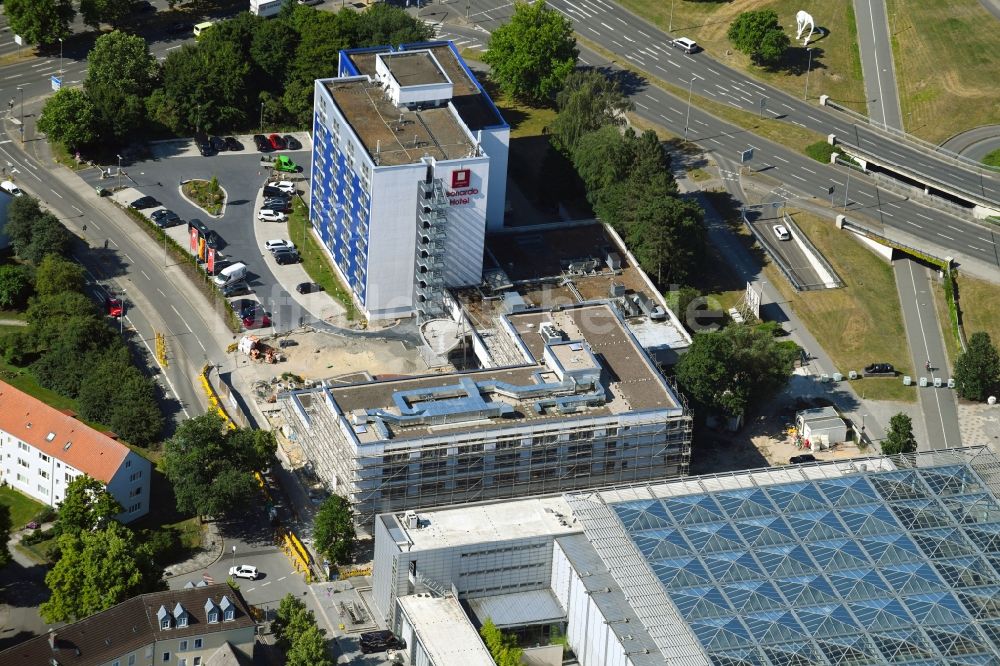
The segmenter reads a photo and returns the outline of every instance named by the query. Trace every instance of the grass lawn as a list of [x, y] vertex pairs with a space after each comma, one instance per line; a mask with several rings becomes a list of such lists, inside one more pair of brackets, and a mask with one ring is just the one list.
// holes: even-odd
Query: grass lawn
[[215, 216], [220, 215], [225, 201], [225, 194], [216, 181], [213, 189], [213, 181], [195, 179], [182, 184], [182, 193], [209, 214]]
[[975, 332], [984, 331], [989, 334], [995, 346], [1000, 346], [1000, 308], [997, 304], [997, 294], [1000, 293], [1000, 288], [997, 284], [960, 274], [958, 281], [960, 306], [963, 318], [966, 335], [970, 337]]
[[[797, 293], [773, 264], [766, 266], [765, 273], [772, 284], [776, 286], [819, 343], [831, 357], [838, 370], [845, 375], [851, 370], [861, 371], [865, 365], [876, 361], [892, 363], [900, 373], [913, 375], [898, 296], [891, 266], [866, 248], [849, 233], [837, 230], [833, 223], [802, 212], [793, 213], [795, 221], [833, 266], [845, 283], [845, 288]], [[880, 400], [915, 401], [915, 388], [903, 386], [901, 378], [891, 379], [863, 379], [852, 382], [854, 389], [865, 398]]]
[[985, 156], [982, 161], [984, 164], [995, 167], [1000, 167], [1000, 149], [992, 151]]
[[[951, 369], [961, 350], [958, 340], [951, 321], [947, 300], [945, 296], [945, 288], [941, 285], [936, 285], [932, 290], [935, 308], [942, 335], [945, 345], [945, 350], [948, 357], [948, 362], [947, 367]], [[963, 283], [960, 278], [959, 285], [961, 287]]]
[[997, 74], [1000, 70], [1000, 33], [996, 19], [985, 10], [978, 0], [888, 0], [887, 4], [901, 106], [906, 130], [929, 141], [937, 143], [972, 127], [1000, 122], [1000, 98], [997, 93]]
[[[686, 36], [698, 42], [712, 58], [799, 97], [805, 93], [808, 52], [795, 38], [797, 12], [802, 9], [812, 14], [817, 26], [827, 28], [827, 35], [814, 32], [811, 43], [812, 65], [809, 77], [809, 97], [816, 100], [822, 93], [860, 112], [867, 112], [852, 2], [845, 0], [834, 2], [827, 0], [740, 0], [736, 2], [717, 0], [618, 0], [622, 5], [666, 31], [670, 24], [672, 10], [672, 36]], [[751, 64], [748, 57], [734, 50], [726, 35], [730, 23], [743, 11], [773, 9], [792, 42], [782, 67], [777, 71], [765, 70]]]
[[13, 320], [24, 321], [26, 317], [25, 311], [0, 310], [0, 320]]
[[36, 516], [44, 507], [44, 505], [11, 488], [5, 486], [0, 488], [0, 503], [8, 506], [11, 520], [12, 530], [17, 530], [22, 528]]
[[288, 217], [288, 228], [289, 238], [299, 246], [303, 267], [312, 281], [322, 286], [326, 292], [345, 306], [348, 320], [354, 320], [357, 314], [350, 292], [343, 284], [329, 261], [327, 253], [311, 233], [307, 233], [308, 219], [308, 206], [297, 196], [293, 201], [293, 208]]

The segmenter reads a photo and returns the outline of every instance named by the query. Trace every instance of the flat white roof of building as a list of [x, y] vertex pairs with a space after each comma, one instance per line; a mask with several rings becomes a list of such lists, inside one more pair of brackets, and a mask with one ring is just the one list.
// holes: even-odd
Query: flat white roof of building
[[424, 594], [404, 596], [398, 599], [399, 605], [408, 618], [421, 644], [434, 666], [468, 666], [494, 663], [489, 653], [475, 629], [462, 609], [457, 599], [451, 596], [442, 598]]
[[478, 619], [483, 623], [488, 617], [499, 628], [527, 626], [543, 624], [556, 623], [564, 619], [566, 615], [550, 589], [539, 589], [513, 593], [468, 599], [467, 602]]
[[413, 529], [406, 526], [403, 512], [395, 514], [396, 522], [405, 538], [412, 544], [411, 551], [482, 543], [540, 536], [562, 535], [579, 532], [583, 529], [572, 515], [569, 504], [560, 496], [458, 506], [417, 513], [422, 527]]

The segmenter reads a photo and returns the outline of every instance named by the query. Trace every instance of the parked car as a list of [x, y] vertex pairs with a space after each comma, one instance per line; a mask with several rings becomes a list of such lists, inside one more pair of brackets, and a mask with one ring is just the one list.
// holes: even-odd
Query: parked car
[[154, 211], [150, 214], [150, 218], [155, 222], [159, 222], [162, 220], [179, 218], [179, 216], [171, 210], [163, 208]]
[[225, 149], [231, 151], [240, 151], [244, 150], [243, 144], [233, 136], [227, 136], [224, 140]]
[[149, 208], [160, 205], [160, 204], [153, 196], [144, 196], [132, 201], [129, 205], [130, 208], [137, 209], [139, 210]]
[[291, 194], [270, 184], [265, 184], [263, 188], [263, 193], [264, 197], [277, 197], [288, 198]]
[[258, 214], [258, 219], [267, 222], [283, 222], [287, 219], [285, 214], [271, 209], [261, 209]]
[[5, 181], [0, 182], [0, 189], [12, 196], [17, 197], [22, 196], [23, 192], [13, 182], [8, 180], [3, 180]]
[[815, 462], [817, 460], [814, 455], [810, 454], [803, 454], [799, 455], [793, 456], [789, 459], [789, 464], [799, 464], [811, 462]]
[[367, 654], [379, 652], [383, 652], [389, 649], [402, 649], [406, 647], [405, 642], [395, 636], [391, 631], [385, 630], [368, 632], [360, 634], [360, 648], [362, 653]]
[[290, 135], [284, 135], [283, 138], [285, 140], [288, 150], [293, 150], [297, 151], [302, 149], [302, 145], [294, 136]]
[[269, 252], [274, 252], [280, 249], [295, 249], [294, 245], [291, 241], [283, 239], [273, 239], [265, 242], [265, 247]]
[[233, 310], [241, 319], [254, 313], [260, 307], [260, 303], [258, 301], [251, 299], [242, 298], [231, 301], [230, 305]]
[[772, 226], [772, 230], [777, 239], [781, 241], [786, 241], [791, 239], [790, 233], [787, 228], [783, 225], [779, 225]]
[[267, 138], [273, 150], [282, 150], [286, 149], [287, 145], [284, 139], [280, 135], [276, 134], [270, 134]]
[[296, 291], [301, 294], [306, 294], [323, 291], [324, 290], [323, 286], [317, 283], [313, 282], [305, 282], [299, 283], [296, 287]]
[[275, 251], [272, 253], [277, 263], [280, 265], [299, 263], [301, 258], [297, 250], [293, 249], [284, 249]]
[[271, 321], [268, 314], [261, 308], [259, 308], [241, 318], [244, 327], [248, 329], [261, 328], [267, 327], [271, 325]]
[[295, 173], [301, 170], [301, 167], [288, 157], [280, 154], [275, 160], [273, 164], [273, 170], [280, 172]]
[[231, 297], [252, 294], [252, 289], [246, 281], [240, 281], [235, 283], [227, 284], [219, 289], [224, 297]]
[[695, 41], [685, 37], [682, 37], [671, 40], [670, 44], [675, 48], [679, 49], [689, 54], [694, 53], [700, 50], [700, 46]]
[[218, 249], [221, 244], [221, 238], [216, 231], [209, 229], [199, 218], [193, 218], [188, 221], [188, 229], [195, 228], [199, 231], [199, 236], [204, 238], [207, 246], [214, 249]]
[[218, 136], [210, 136], [209, 142], [211, 146], [214, 151], [219, 152], [226, 151], [227, 147], [226, 143], [224, 139]]
[[213, 146], [210, 140], [206, 137], [197, 137], [195, 139], [199, 152], [203, 156], [211, 156], [217, 153], [217, 150]]
[[256, 567], [251, 565], [237, 565], [239, 566], [234, 566], [229, 569], [229, 575], [235, 578], [244, 578], [254, 580], [258, 577], [258, 571]]
[[291, 181], [284, 180], [276, 183], [271, 183], [271, 186], [276, 188], [280, 191], [290, 196], [296, 194], [296, 188], [295, 184]]
[[115, 295], [113, 291], [106, 296], [104, 305], [105, 307], [105, 313], [109, 316], [116, 319], [123, 316], [125, 313], [125, 303]]
[[265, 136], [260, 134], [255, 134], [257, 135], [253, 135], [253, 140], [258, 151], [261, 152], [270, 152], [272, 149], [270, 144]]
[[895, 370], [893, 365], [888, 363], [872, 363], [864, 368], [864, 374], [895, 374]]
[[263, 203], [262, 208], [283, 212], [287, 212], [290, 208], [290, 203], [288, 199], [280, 197], [273, 197], [269, 198], [266, 198]]

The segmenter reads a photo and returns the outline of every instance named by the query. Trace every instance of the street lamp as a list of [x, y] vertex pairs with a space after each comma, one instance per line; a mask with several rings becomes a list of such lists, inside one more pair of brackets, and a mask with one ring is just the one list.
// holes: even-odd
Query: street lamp
[[17, 88], [20, 94], [20, 129], [21, 139], [22, 145], [25, 141], [24, 120], [24, 110], [23, 106], [24, 96], [24, 91], [22, 87]]
[[807, 49], [808, 53], [808, 59], [807, 74], [805, 82], [804, 100], [808, 99], [808, 88], [809, 76], [811, 69], [811, 65], [812, 49], [811, 47]]
[[237, 545], [233, 545], [231, 549], [232, 549], [233, 559], [233, 565], [231, 566], [235, 567], [236, 546]]
[[689, 125], [690, 118], [691, 102], [693, 86], [693, 80], [698, 79], [703, 80], [703, 78], [692, 74], [692, 77], [689, 82], [689, 91], [684, 135], [685, 141], [688, 137]]
[[672, 30], [672, 17], [674, 9], [675, 4], [675, 0], [671, 0], [671, 6], [669, 18], [668, 33], [673, 31]]
[[60, 63], [59, 72], [61, 76], [63, 73], [63, 38], [59, 38], [60, 48]]
[[121, 187], [121, 175], [122, 171], [121, 166], [122, 156], [119, 154], [117, 155], [118, 163], [117, 184], [116, 191], [120, 191]]
[[126, 290], [121, 288], [121, 313], [119, 317], [120, 323], [120, 335], [123, 335], [123, 331], [125, 315], [126, 311]]

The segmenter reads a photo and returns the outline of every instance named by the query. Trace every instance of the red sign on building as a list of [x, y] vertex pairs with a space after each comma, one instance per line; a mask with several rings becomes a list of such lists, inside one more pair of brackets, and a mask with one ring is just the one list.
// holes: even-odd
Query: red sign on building
[[451, 187], [454, 189], [468, 188], [471, 181], [471, 169], [457, 169], [452, 172]]
[[197, 229], [195, 227], [191, 227], [189, 231], [190, 237], [190, 251], [193, 253], [197, 251], [198, 247], [199, 234]]
[[215, 256], [216, 252], [214, 248], [209, 248], [207, 254], [206, 265], [208, 273], [214, 274], [215, 266]]

